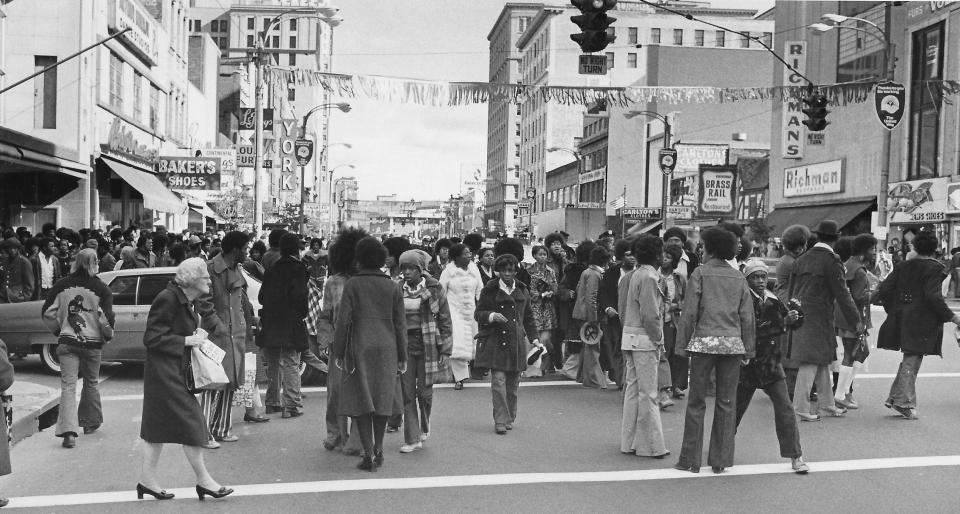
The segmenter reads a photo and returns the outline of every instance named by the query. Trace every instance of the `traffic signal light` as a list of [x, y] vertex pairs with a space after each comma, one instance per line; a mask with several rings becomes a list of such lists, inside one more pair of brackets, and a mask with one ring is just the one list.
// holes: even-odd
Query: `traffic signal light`
[[617, 19], [607, 16], [606, 12], [616, 7], [617, 0], [571, 0], [572, 4], [580, 10], [581, 14], [570, 18], [582, 31], [578, 34], [571, 34], [570, 38], [579, 45], [583, 52], [589, 53], [602, 51], [615, 40], [615, 36], [607, 34], [607, 29]]
[[823, 131], [829, 123], [825, 118], [830, 111], [826, 109], [828, 102], [826, 97], [821, 94], [809, 94], [802, 99], [807, 108], [801, 110], [808, 117], [802, 122], [810, 131]]

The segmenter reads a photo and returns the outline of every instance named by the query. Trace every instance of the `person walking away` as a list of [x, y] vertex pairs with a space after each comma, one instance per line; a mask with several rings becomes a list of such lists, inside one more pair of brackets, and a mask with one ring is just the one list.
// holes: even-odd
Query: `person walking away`
[[[784, 305], [789, 305], [794, 298], [793, 270], [797, 258], [807, 250], [808, 242], [811, 237], [811, 231], [804, 225], [793, 225], [785, 229], [781, 238], [784, 252], [778, 262], [776, 269], [776, 285], [773, 291]], [[784, 343], [785, 350], [782, 355], [781, 362], [786, 375], [786, 383], [789, 396], [793, 400], [797, 375], [800, 364], [790, 357], [790, 350], [793, 345], [794, 333], [792, 328], [788, 328]]]
[[[61, 394], [56, 435], [63, 438], [62, 445], [66, 448], [74, 448], [81, 426], [84, 434], [93, 433], [102, 425], [103, 417], [98, 385], [102, 346], [111, 339], [113, 334], [114, 314], [112, 308], [112, 291], [97, 277], [98, 263], [95, 250], [85, 249], [78, 253], [69, 276], [57, 282], [49, 292], [41, 310], [44, 323], [58, 339], [57, 354], [61, 367]], [[84, 379], [79, 405], [76, 399], [76, 390], [78, 377]]]
[[689, 368], [689, 358], [676, 355], [676, 328], [681, 315], [681, 307], [684, 296], [685, 282], [680, 273], [676, 271], [677, 267], [682, 260], [683, 250], [676, 245], [665, 246], [663, 259], [660, 269], [660, 273], [664, 280], [665, 299], [664, 320], [664, 351], [661, 357], [658, 379], [659, 392], [658, 403], [662, 410], [674, 405], [673, 398], [683, 398], [683, 392], [687, 387]]
[[[324, 284], [322, 308], [317, 324], [318, 344], [322, 350], [329, 357], [332, 352], [336, 323], [339, 318], [339, 306], [345, 284], [354, 273], [355, 249], [357, 242], [368, 235], [363, 229], [345, 228], [339, 232], [334, 242], [329, 249], [329, 275]], [[327, 380], [327, 399], [325, 417], [327, 432], [323, 445], [328, 452], [339, 449], [346, 454], [356, 456], [361, 455], [361, 445], [356, 422], [349, 426], [349, 417], [338, 413], [343, 376], [340, 366], [330, 365]]]
[[[0, 339], [0, 397], [7, 396], [7, 392], [14, 382], [14, 368], [10, 362], [7, 348], [4, 342]], [[10, 459], [10, 451], [9, 438], [6, 440], [0, 440], [0, 476], [8, 475], [12, 473], [12, 469]], [[0, 437], [3, 434], [8, 434], [10, 429], [6, 415], [0, 415]], [[0, 507], [4, 507], [9, 504], [9, 500], [6, 496], [0, 495]]]
[[[824, 411], [834, 417], [844, 416], [846, 409], [835, 404], [829, 367], [836, 357], [835, 313], [838, 308], [847, 326], [853, 326], [859, 334], [863, 329], [859, 312], [844, 279], [843, 265], [833, 248], [839, 237], [838, 224], [831, 220], [822, 220], [814, 230], [820, 241], [795, 260], [790, 287], [792, 292], [789, 296], [798, 300], [803, 309], [805, 320], [803, 324], [794, 330], [788, 357], [799, 364], [793, 401], [796, 414], [804, 421], [819, 421], [819, 411]], [[818, 409], [811, 412], [810, 393], [815, 383], [818, 394]]]
[[[34, 299], [39, 300], [46, 300], [48, 293], [53, 286], [62, 276], [62, 270], [60, 261], [56, 254], [56, 241], [52, 239], [43, 238], [40, 243], [40, 250], [38, 254], [30, 257], [34, 273], [34, 281], [36, 288]], [[98, 261], [98, 272], [100, 270]]]
[[663, 350], [663, 284], [657, 269], [663, 258], [663, 242], [655, 236], [644, 234], [634, 239], [631, 251], [637, 262], [637, 268], [620, 288], [626, 287], [626, 297], [619, 305], [623, 327], [621, 342], [625, 365], [624, 390], [621, 427], [620, 449], [622, 453], [661, 459], [670, 454], [665, 445], [659, 407], [657, 403], [657, 376], [660, 354]]
[[620, 285], [626, 282], [625, 277], [635, 269], [636, 261], [630, 249], [630, 240], [620, 240], [615, 243], [615, 256], [619, 264], [609, 267], [603, 274], [598, 289], [598, 305], [603, 333], [600, 351], [601, 364], [607, 370], [609, 378], [622, 389], [624, 382], [624, 362], [621, 350], [622, 325], [619, 310], [619, 293]]
[[[476, 366], [490, 370], [494, 425], [495, 433], [503, 435], [512, 429], [518, 413], [518, 398], [520, 375], [527, 365], [527, 343], [529, 335], [538, 333], [529, 307], [530, 299], [528, 287], [516, 279], [519, 262], [513, 254], [505, 253], [498, 256], [493, 268], [500, 278], [485, 285], [478, 300], [475, 318], [479, 326]], [[535, 336], [530, 343], [534, 346], [542, 346]]]
[[282, 256], [280, 248], [280, 242], [283, 235], [287, 233], [287, 231], [282, 229], [274, 229], [269, 233], [268, 240], [269, 248], [264, 252], [260, 262], [263, 267], [265, 272], [278, 262]]
[[707, 260], [693, 272], [688, 280], [677, 337], [676, 352], [682, 356], [690, 353], [690, 384], [684, 426], [681, 454], [675, 468], [697, 473], [701, 466], [704, 427], [705, 400], [711, 374], [715, 372], [716, 379], [714, 415], [708, 457], [708, 462], [714, 473], [720, 473], [734, 464], [736, 422], [735, 401], [741, 361], [753, 359], [755, 352], [755, 319], [752, 295], [741, 272], [727, 263], [737, 255], [738, 237], [723, 227], [717, 226], [704, 230], [701, 235]]
[[[577, 286], [576, 301], [572, 314], [578, 333], [584, 333], [583, 326], [589, 324], [595, 327], [599, 327], [598, 304], [597, 299], [604, 266], [608, 264], [610, 258], [605, 246], [595, 246], [590, 254], [588, 268], [582, 273]], [[581, 337], [583, 341], [582, 356], [582, 385], [585, 387], [607, 389], [607, 379], [600, 365], [600, 357], [599, 338], [591, 344]]]
[[756, 390], [763, 389], [773, 404], [775, 425], [781, 457], [791, 459], [791, 467], [797, 474], [806, 474], [810, 467], [804, 462], [800, 445], [798, 423], [792, 403], [787, 393], [785, 380], [786, 376], [780, 362], [781, 353], [780, 339], [786, 331], [786, 327], [798, 323], [799, 313], [794, 310], [788, 310], [775, 294], [767, 289], [768, 268], [764, 262], [759, 260], [750, 260], [745, 263], [743, 272], [751, 289], [756, 325], [756, 356], [740, 368], [736, 400], [736, 424], [738, 428]]
[[204, 338], [194, 335], [199, 324], [196, 306], [199, 297], [210, 293], [210, 279], [206, 263], [201, 258], [191, 258], [178, 265], [174, 280], [155, 297], [149, 312], [143, 338], [146, 349], [143, 384], [143, 399], [140, 436], [143, 443], [143, 460], [140, 478], [136, 488], [138, 500], [149, 494], [159, 500], [173, 499], [174, 495], [165, 491], [159, 484], [158, 467], [163, 445], [167, 443], [181, 444], [185, 455], [196, 476], [196, 490], [200, 501], [206, 496], [221, 498], [232, 493], [233, 489], [222, 486], [210, 475], [204, 463], [203, 446], [208, 441], [209, 432], [199, 403], [191, 392], [183, 371], [190, 361], [191, 348], [202, 343]]
[[888, 315], [878, 331], [878, 348], [903, 352], [903, 358], [884, 405], [894, 410], [906, 419], [913, 420], [918, 419], [915, 381], [925, 355], [942, 355], [943, 324], [949, 321], [960, 326], [960, 316], [955, 315], [943, 299], [941, 285], [947, 274], [944, 266], [933, 258], [939, 243], [933, 232], [923, 230], [913, 240], [914, 250], [919, 254], [916, 258], [905, 261], [896, 267], [879, 287], [876, 300], [883, 306]]
[[869, 234], [861, 234], [853, 240], [852, 250], [853, 254], [845, 263], [845, 279], [859, 314], [859, 322], [863, 328], [863, 332], [856, 332], [856, 325], [848, 325], [841, 322], [839, 318], [837, 331], [842, 340], [844, 350], [835, 392], [835, 402], [838, 406], [848, 409], [857, 409], [858, 405], [852, 395], [852, 385], [856, 375], [864, 367], [864, 363], [870, 352], [867, 340], [868, 330], [872, 327], [870, 311], [870, 303], [879, 281], [869, 270], [876, 257], [877, 238]]
[[[440, 275], [438, 283], [441, 289], [452, 325], [452, 348], [448, 363], [453, 375], [456, 390], [462, 390], [464, 380], [470, 378], [469, 362], [475, 358], [475, 337], [478, 331], [477, 324], [473, 317], [477, 299], [483, 286], [476, 274], [468, 268], [472, 258], [472, 253], [466, 245], [461, 243], [452, 246], [449, 253], [450, 262]], [[401, 255], [401, 267], [404, 255], [421, 257], [430, 255], [420, 250], [410, 250]], [[429, 263], [429, 257], [421, 272], [424, 273]], [[412, 345], [412, 336], [408, 331], [408, 337]], [[404, 272], [405, 280], [409, 283], [409, 279]], [[415, 361], [411, 358], [410, 365], [414, 365]], [[408, 324], [408, 330], [415, 328]], [[412, 266], [416, 262], [407, 262]], [[408, 311], [408, 320], [412, 319]], [[405, 406], [405, 413], [410, 410]]]
[[[576, 293], [581, 275], [589, 265], [589, 258], [591, 251], [597, 246], [593, 241], [585, 240], [578, 245], [575, 253], [577, 261], [567, 265], [561, 275], [556, 303], [558, 323], [558, 341], [563, 341], [563, 345], [566, 349], [563, 353], [564, 358], [562, 368], [562, 373], [571, 380], [582, 381], [582, 343], [580, 339], [579, 326], [572, 321], [572, 311], [576, 303]], [[551, 258], [554, 264], [558, 262], [561, 257], [554, 253]], [[556, 241], [552, 247], [557, 248]]]
[[[302, 416], [302, 402], [299, 370], [300, 352], [308, 348], [305, 320], [307, 313], [308, 294], [307, 287], [307, 271], [299, 258], [299, 240], [295, 234], [285, 232], [280, 239], [281, 258], [266, 271], [259, 295], [262, 330], [257, 342], [263, 350], [267, 363], [268, 387], [265, 401], [267, 413], [282, 412], [283, 419]], [[279, 393], [282, 388], [282, 399]]]
[[15, 237], [10, 237], [0, 243], [0, 303], [19, 303], [32, 300], [37, 286], [30, 261], [22, 255], [23, 247], [19, 240]]
[[358, 469], [374, 472], [383, 464], [383, 440], [388, 417], [393, 413], [396, 376], [407, 371], [407, 329], [403, 294], [399, 286], [380, 270], [386, 262], [387, 250], [375, 237], [365, 237], [356, 244], [356, 259], [359, 269], [356, 275], [346, 282], [340, 302], [333, 345], [333, 357], [342, 374], [338, 414], [352, 416], [357, 425], [364, 453]]
[[[430, 418], [433, 400], [433, 385], [447, 374], [446, 366], [452, 356], [454, 332], [447, 298], [439, 281], [425, 274], [431, 259], [429, 254], [419, 249], [405, 251], [400, 257], [399, 263], [404, 279], [402, 289], [407, 331], [407, 370], [402, 376], [402, 391], [404, 403], [404, 432], [405, 442], [400, 448], [400, 453], [409, 453], [421, 449], [430, 434]], [[451, 249], [452, 264], [443, 272], [444, 276], [454, 268], [467, 272], [463, 260], [471, 252], [462, 244], [456, 244]], [[469, 373], [464, 359], [462, 372]], [[470, 291], [470, 300], [474, 302], [475, 294]]]
[[530, 310], [537, 328], [538, 338], [547, 350], [541, 358], [541, 368], [537, 370], [529, 370], [528, 376], [541, 376], [548, 373], [552, 373], [556, 367], [562, 366], [562, 361], [554, 360], [554, 356], [563, 352], [554, 352], [554, 344], [562, 345], [562, 339], [554, 343], [552, 335], [558, 325], [557, 315], [554, 301], [559, 285], [554, 270], [548, 263], [548, 250], [543, 246], [538, 245], [533, 248], [532, 252], [535, 262], [528, 270], [530, 277], [529, 287], [530, 291]]
[[226, 352], [222, 364], [228, 379], [228, 384], [217, 390], [206, 389], [202, 391], [200, 400], [210, 434], [210, 447], [219, 447], [219, 442], [235, 442], [240, 438], [232, 432], [232, 408], [235, 391], [243, 384], [245, 378], [244, 357], [248, 327], [252, 323], [253, 309], [247, 296], [247, 283], [238, 265], [247, 253], [248, 237], [240, 231], [232, 231], [224, 236], [221, 245], [221, 252], [207, 263], [211, 282], [211, 293], [201, 297], [200, 315], [209, 318], [209, 323], [217, 328], [210, 334], [210, 340]]

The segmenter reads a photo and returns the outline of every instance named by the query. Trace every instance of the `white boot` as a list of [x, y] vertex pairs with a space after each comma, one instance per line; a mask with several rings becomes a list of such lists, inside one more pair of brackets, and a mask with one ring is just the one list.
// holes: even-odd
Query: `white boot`
[[841, 364], [835, 395], [835, 402], [847, 409], [846, 401], [846, 397], [853, 380], [853, 368], [849, 366], [842, 366]]

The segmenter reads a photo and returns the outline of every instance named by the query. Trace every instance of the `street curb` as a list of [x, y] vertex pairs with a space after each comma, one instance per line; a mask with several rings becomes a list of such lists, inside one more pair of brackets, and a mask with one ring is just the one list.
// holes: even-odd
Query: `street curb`
[[43, 419], [58, 411], [60, 400], [59, 392], [54, 396], [53, 394], [42, 406], [19, 418], [14, 420], [11, 429], [11, 438], [10, 445], [12, 446], [43, 429], [55, 424], [56, 420]]

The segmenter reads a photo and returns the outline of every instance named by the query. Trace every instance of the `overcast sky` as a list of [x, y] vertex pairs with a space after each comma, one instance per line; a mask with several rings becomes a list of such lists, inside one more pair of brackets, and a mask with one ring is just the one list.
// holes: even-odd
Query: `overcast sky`
[[[425, 107], [406, 104], [377, 102], [360, 97], [349, 100], [353, 108], [348, 114], [334, 111], [329, 141], [350, 143], [353, 148], [335, 147], [330, 150], [330, 165], [355, 164], [356, 170], [341, 169], [336, 176], [356, 176], [359, 181], [359, 196], [364, 200], [395, 193], [402, 199], [441, 199], [459, 191], [461, 167], [466, 171], [486, 164], [487, 105], [460, 107]], [[486, 37], [505, 3], [497, 0], [391, 0], [388, 7], [380, 0], [334, 0], [345, 21], [334, 32], [333, 71], [339, 73], [376, 75], [447, 81], [488, 81], [488, 42]], [[764, 9], [773, 5], [773, 0], [719, 0], [711, 3], [716, 7]], [[525, 3], [538, 3], [525, 0], [514, 0]]]

